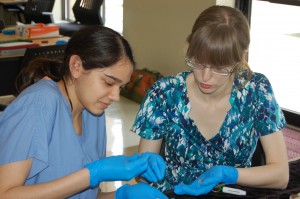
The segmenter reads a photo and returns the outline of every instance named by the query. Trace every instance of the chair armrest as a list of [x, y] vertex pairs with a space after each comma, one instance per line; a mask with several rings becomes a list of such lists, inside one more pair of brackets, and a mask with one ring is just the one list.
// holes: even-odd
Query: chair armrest
[[42, 12], [42, 15], [51, 16], [53, 16], [53, 13], [51, 12]]

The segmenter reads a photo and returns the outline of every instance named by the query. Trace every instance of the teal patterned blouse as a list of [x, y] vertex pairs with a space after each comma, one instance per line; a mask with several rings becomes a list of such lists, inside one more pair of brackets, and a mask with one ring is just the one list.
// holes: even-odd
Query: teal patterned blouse
[[242, 168], [251, 167], [251, 160], [256, 147], [256, 144], [260, 136], [264, 136], [280, 130], [287, 124], [280, 108], [275, 99], [271, 85], [267, 78], [262, 74], [254, 73], [249, 82], [242, 86], [245, 79], [235, 76], [232, 87], [232, 92], [230, 98], [231, 109], [229, 110], [219, 131], [215, 136], [208, 140], [203, 137], [197, 128], [194, 122], [189, 116], [189, 112], [191, 107], [187, 93], [186, 78], [193, 71], [187, 71], [176, 75], [162, 78], [153, 85], [147, 94], [140, 108], [133, 126], [133, 131], [145, 139], [153, 140], [163, 138], [165, 141], [165, 159], [167, 168], [164, 180], [156, 184], [159, 189], [163, 191], [171, 189], [177, 184], [181, 182], [188, 184], [192, 182], [205, 171], [215, 165], [228, 165]]

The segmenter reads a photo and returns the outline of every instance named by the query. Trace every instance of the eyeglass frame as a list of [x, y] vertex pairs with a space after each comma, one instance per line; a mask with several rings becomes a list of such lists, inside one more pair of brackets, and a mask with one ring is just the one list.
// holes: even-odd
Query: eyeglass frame
[[233, 65], [230, 70], [224, 68], [221, 70], [224, 70], [224, 73], [219, 73], [213, 70], [216, 68], [209, 67], [199, 63], [195, 62], [195, 64], [199, 65], [201, 67], [196, 67], [191, 59], [187, 58], [185, 58], [185, 61], [187, 65], [193, 69], [202, 70], [206, 69], [204, 68], [209, 68], [212, 73], [217, 75], [224, 76], [230, 76], [235, 68], [237, 66], [238, 62]]

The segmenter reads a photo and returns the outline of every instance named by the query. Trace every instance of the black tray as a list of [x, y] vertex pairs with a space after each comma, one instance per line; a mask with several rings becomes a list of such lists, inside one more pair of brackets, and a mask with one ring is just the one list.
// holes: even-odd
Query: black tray
[[171, 199], [208, 199], [231, 198], [240, 198], [245, 199], [249, 198], [262, 199], [288, 199], [290, 195], [295, 194], [300, 192], [300, 159], [289, 163], [290, 176], [289, 183], [286, 189], [284, 190], [273, 189], [257, 188], [248, 187], [236, 185], [228, 185], [228, 187], [237, 188], [237, 189], [241, 189], [247, 192], [247, 196], [241, 196], [224, 193], [218, 192], [210, 192], [209, 194], [200, 196], [189, 196], [185, 195], [181, 196], [174, 194], [173, 190], [167, 191], [164, 193]]

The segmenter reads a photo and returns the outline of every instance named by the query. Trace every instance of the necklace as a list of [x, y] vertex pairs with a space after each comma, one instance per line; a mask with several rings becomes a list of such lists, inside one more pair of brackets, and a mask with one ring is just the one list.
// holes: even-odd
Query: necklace
[[66, 86], [66, 84], [64, 78], [62, 78], [62, 79], [64, 86], [68, 99], [69, 103], [70, 103], [71, 111], [72, 112], [73, 111], [73, 107], [72, 102], [69, 96], [68, 90]]

